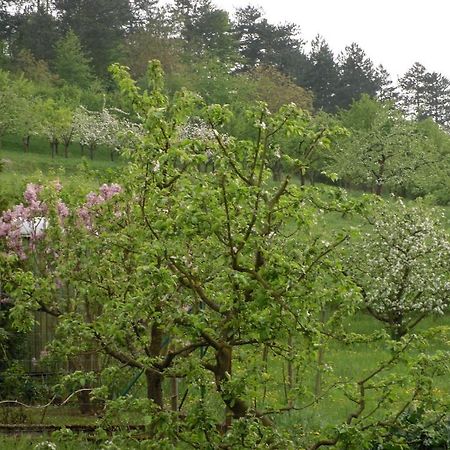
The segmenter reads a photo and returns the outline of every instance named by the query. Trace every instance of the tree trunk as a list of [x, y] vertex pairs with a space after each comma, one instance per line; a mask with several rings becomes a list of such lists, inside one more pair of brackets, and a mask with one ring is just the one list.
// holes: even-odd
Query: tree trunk
[[[216, 350], [216, 358], [215, 377], [216, 387], [226, 405], [227, 410], [231, 412], [232, 416], [236, 419], [244, 417], [247, 413], [248, 407], [241, 399], [232, 399], [228, 394], [224, 388], [224, 384], [228, 381], [232, 373], [232, 347], [226, 344], [222, 344], [219, 349]], [[229, 426], [229, 416], [226, 412], [227, 418], [226, 425]]]
[[392, 339], [398, 341], [407, 333], [407, 329], [404, 325], [402, 321], [398, 321], [391, 324], [390, 330], [390, 334]]
[[[320, 396], [322, 392], [322, 372], [324, 364], [325, 353], [325, 349], [323, 344], [321, 344], [318, 349], [317, 364], [314, 393], [315, 393], [316, 397]], [[325, 307], [322, 307], [320, 314], [320, 321], [325, 324], [326, 316], [326, 312]]]
[[301, 186], [305, 186], [306, 184], [306, 178], [305, 173], [303, 169], [301, 169], [300, 172], [300, 182]]
[[[79, 409], [81, 414], [85, 415], [90, 414], [92, 410], [91, 403], [90, 395], [89, 391], [81, 391], [76, 394]], [[79, 356], [74, 356], [69, 359], [68, 364], [69, 371], [73, 372], [81, 370], [87, 371], [86, 359], [85, 355], [77, 355]], [[83, 388], [87, 388], [89, 386], [82, 386]]]
[[377, 196], [381, 196], [382, 191], [383, 187], [383, 175], [384, 175], [386, 159], [384, 155], [383, 154], [378, 162], [379, 166], [377, 178], [376, 182], [375, 193]]
[[82, 391], [78, 393], [77, 394], [77, 398], [81, 414], [85, 415], [90, 414], [92, 410], [91, 407], [91, 402], [90, 398], [89, 391]]
[[290, 396], [293, 391], [294, 387], [293, 361], [293, 340], [292, 335], [290, 332], [288, 336], [289, 355], [287, 371], [288, 373], [288, 387], [289, 391], [288, 400], [288, 405], [286, 406], [292, 406], [292, 400]]
[[28, 136], [23, 136], [22, 141], [23, 147], [25, 152], [28, 153], [30, 148], [30, 135], [26, 135]]
[[[215, 353], [216, 361], [216, 366], [214, 366], [215, 381], [217, 390], [220, 394], [228, 410], [234, 419], [238, 419], [246, 416], [249, 410], [249, 407], [246, 402], [239, 398], [231, 397], [224, 386], [228, 381], [232, 374], [232, 353], [233, 347], [227, 344], [221, 344]], [[271, 420], [264, 416], [260, 418], [263, 424], [267, 426], [273, 426]], [[227, 427], [229, 424], [229, 417], [227, 413]]]
[[155, 371], [147, 369], [145, 373], [146, 374], [147, 390], [147, 398], [151, 400], [162, 410], [164, 406], [163, 399], [163, 376]]
[[176, 377], [172, 377], [171, 382], [171, 410], [175, 412], [178, 410], [178, 380]]
[[[164, 408], [163, 387], [163, 375], [154, 370], [148, 369], [146, 370], [147, 390], [147, 397], [162, 409]], [[162, 347], [163, 335], [161, 328], [156, 323], [152, 325], [151, 334], [151, 341], [148, 350], [149, 354], [153, 357], [157, 357], [160, 356]]]
[[281, 179], [282, 173], [282, 169], [281, 162], [282, 161], [276, 160], [272, 167], [272, 176], [274, 181], [280, 181]]
[[381, 196], [383, 187], [383, 184], [381, 182], [377, 182], [376, 185], [375, 189], [375, 193], [377, 196]]

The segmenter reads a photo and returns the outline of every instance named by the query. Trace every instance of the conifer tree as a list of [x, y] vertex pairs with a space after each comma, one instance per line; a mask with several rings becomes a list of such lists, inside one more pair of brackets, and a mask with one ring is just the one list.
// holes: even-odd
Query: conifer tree
[[399, 79], [400, 95], [399, 103], [402, 109], [410, 116], [419, 119], [424, 118], [426, 106], [426, 67], [417, 62]]
[[56, 50], [55, 69], [57, 74], [64, 80], [70, 83], [75, 84], [83, 88], [87, 88], [92, 80], [90, 65], [91, 59], [85, 56], [79, 40], [76, 34], [71, 29], [62, 40], [57, 42]]
[[314, 93], [314, 105], [316, 109], [321, 109], [328, 112], [333, 112], [336, 108], [335, 99], [338, 86], [339, 77], [338, 68], [332, 51], [327, 42], [318, 34], [311, 43], [311, 50], [308, 56], [308, 64], [302, 84]]
[[346, 108], [351, 104], [353, 100], [358, 100], [364, 94], [371, 96], [375, 96], [380, 87], [381, 83], [380, 77], [372, 61], [361, 48], [358, 44], [354, 43], [346, 47], [344, 52], [339, 57], [339, 64], [340, 78], [339, 87], [337, 93], [337, 107]]

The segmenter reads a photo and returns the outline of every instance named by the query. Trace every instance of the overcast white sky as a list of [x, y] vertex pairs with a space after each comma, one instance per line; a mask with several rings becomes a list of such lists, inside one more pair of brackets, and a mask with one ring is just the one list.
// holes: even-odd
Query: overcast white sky
[[264, 10], [269, 21], [273, 23], [286, 22], [294, 22], [300, 26], [303, 39], [309, 41], [318, 33], [322, 35], [337, 54], [352, 42], [358, 43], [376, 65], [381, 64], [390, 72], [394, 80], [408, 70], [415, 61], [421, 62], [429, 71], [438, 71], [450, 78], [450, 0], [430, 0], [426, 1], [410, 0], [239, 0], [213, 0], [214, 5], [231, 12], [237, 7], [248, 5], [261, 6]]

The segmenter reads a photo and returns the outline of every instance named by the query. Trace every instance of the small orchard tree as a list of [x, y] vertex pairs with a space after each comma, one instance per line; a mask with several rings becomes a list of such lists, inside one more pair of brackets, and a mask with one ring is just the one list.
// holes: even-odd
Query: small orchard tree
[[30, 140], [32, 135], [38, 135], [40, 118], [40, 100], [36, 98], [36, 85], [24, 77], [19, 77], [11, 81], [10, 89], [5, 88], [4, 95], [7, 95], [12, 103], [11, 108], [6, 107], [5, 113], [10, 114], [13, 119], [11, 126], [8, 131], [21, 136], [24, 150], [25, 152], [29, 151]]
[[[247, 347], [259, 353], [274, 341], [281, 345], [291, 332], [308, 333], [313, 321], [314, 312], [320, 308], [316, 298], [326, 298], [320, 282], [326, 278], [332, 286], [336, 277], [345, 285], [345, 276], [331, 269], [329, 276], [319, 274], [335, 264], [330, 253], [347, 238], [344, 234], [327, 242], [309, 237], [309, 226], [313, 224], [316, 209], [304, 191], [287, 176], [274, 185], [271, 178], [270, 162], [276, 149], [271, 143], [288, 130], [299, 135], [311, 119], [294, 105], [284, 107], [276, 114], [269, 113], [265, 105], [259, 104], [247, 113], [259, 136], [255, 141], [239, 140], [223, 134], [223, 127], [232, 115], [227, 107], [204, 105], [199, 97], [184, 91], [179, 92], [171, 103], [164, 93], [159, 65], [154, 63], [149, 70], [151, 91], [141, 93], [123, 67], [114, 66], [113, 73], [125, 96], [131, 99], [145, 132], [136, 136], [126, 155], [132, 161], [118, 186], [103, 186], [100, 191], [89, 194], [85, 202], [59, 212], [56, 194], [43, 201], [47, 205], [50, 226], [45, 236], [42, 259], [55, 255], [47, 269], [38, 274], [14, 272], [10, 284], [15, 285], [16, 311], [18, 316], [26, 310], [41, 309], [59, 317], [59, 328], [69, 352], [80, 348], [79, 336], [84, 335], [84, 347], [103, 352], [125, 365], [143, 370], [147, 378], [148, 396], [160, 408], [164, 407], [163, 382], [166, 376], [175, 374], [188, 378], [193, 385], [206, 389], [205, 379], [210, 379], [230, 416], [239, 419], [255, 413], [264, 423], [272, 422], [247, 402], [245, 370], [239, 362]], [[185, 126], [197, 114], [209, 128], [207, 139], [200, 135], [185, 137]], [[207, 171], [200, 169], [209, 159], [208, 151], [214, 154], [215, 168]], [[350, 302], [353, 296], [341, 290], [338, 297]], [[199, 359], [198, 349], [209, 350], [208, 355]], [[196, 365], [202, 376], [192, 375], [192, 364]], [[286, 231], [287, 223], [296, 224], [294, 230]], [[56, 285], [66, 285], [62, 296]], [[171, 342], [170, 348], [164, 344], [168, 337]], [[307, 346], [299, 351], [310, 351]]]
[[406, 186], [411, 180], [417, 170], [431, 163], [430, 154], [425, 137], [419, 130], [416, 124], [406, 119], [400, 111], [395, 109], [390, 103], [382, 103], [363, 95], [359, 101], [353, 103], [350, 109], [342, 114], [343, 125], [350, 130], [350, 136], [342, 140], [333, 155], [333, 161], [330, 166], [330, 170], [337, 173], [341, 178], [364, 185], [369, 185], [376, 195], [381, 195], [385, 186], [396, 189]]
[[[294, 134], [289, 136], [287, 140], [280, 146], [285, 149], [281, 158], [285, 161], [284, 167], [288, 168], [295, 174], [299, 176], [301, 185], [306, 185], [307, 179], [314, 185], [314, 177], [319, 174], [327, 177], [332, 180], [336, 179], [338, 175], [326, 172], [327, 165], [335, 158], [336, 142], [349, 135], [348, 131], [333, 117], [323, 112], [320, 112], [312, 117], [304, 131], [298, 137]], [[291, 160], [290, 155], [294, 155], [294, 160]]]
[[42, 120], [40, 133], [47, 137], [50, 144], [51, 150], [52, 158], [59, 154], [59, 146], [62, 141], [64, 145], [64, 153], [67, 158], [68, 154], [68, 147], [72, 139], [74, 126], [73, 121], [73, 113], [71, 108], [63, 104], [58, 104], [54, 99], [48, 99], [43, 101], [41, 107]]
[[78, 36], [70, 29], [63, 38], [56, 43], [55, 69], [57, 74], [64, 80], [69, 83], [73, 84], [85, 89], [88, 88], [93, 79], [92, 71], [90, 65], [91, 59], [85, 56]]
[[124, 149], [136, 142], [136, 139], [140, 139], [143, 134], [142, 126], [138, 123], [130, 121], [126, 113], [120, 110], [111, 108], [103, 108], [100, 113], [98, 118], [100, 123], [100, 129], [103, 130], [102, 139], [102, 144], [109, 148], [111, 161], [114, 161], [114, 155]]
[[93, 159], [95, 151], [103, 139], [105, 129], [99, 119], [99, 112], [90, 111], [83, 107], [79, 107], [75, 112], [74, 117], [74, 130], [76, 138], [80, 143], [82, 149], [86, 146], [88, 147], [90, 159]]
[[83, 107], [79, 107], [74, 114], [74, 135], [79, 140], [81, 147], [88, 146], [90, 158], [93, 159], [95, 152], [99, 145], [104, 145], [110, 149], [111, 160], [114, 160], [114, 153], [124, 146], [131, 136], [139, 134], [139, 126], [120, 116], [124, 113], [103, 107], [100, 111], [91, 111]]
[[5, 134], [14, 130], [16, 121], [18, 116], [18, 104], [19, 96], [15, 84], [7, 72], [0, 70], [0, 147], [1, 145], [1, 140]]
[[16, 132], [21, 135], [22, 139], [23, 148], [25, 152], [29, 152], [31, 137], [38, 135], [41, 130], [41, 114], [42, 100], [35, 98], [27, 100], [22, 98], [18, 99], [19, 103], [18, 105], [20, 113], [18, 115], [15, 127]]
[[424, 318], [432, 314], [443, 314], [448, 308], [450, 301], [450, 276], [448, 269], [450, 262], [450, 241], [439, 220], [439, 214], [435, 211], [427, 209], [420, 204], [409, 206], [398, 199], [394, 205], [383, 204], [376, 207], [367, 232], [363, 233], [359, 242], [350, 247], [350, 268], [353, 279], [360, 288], [368, 312], [388, 327], [392, 337], [398, 339], [410, 331]]

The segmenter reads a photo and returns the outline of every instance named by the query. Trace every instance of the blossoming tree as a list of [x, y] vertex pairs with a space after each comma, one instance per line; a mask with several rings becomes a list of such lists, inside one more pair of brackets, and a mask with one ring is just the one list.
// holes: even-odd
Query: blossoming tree
[[384, 205], [375, 207], [375, 214], [370, 219], [370, 230], [364, 233], [359, 243], [351, 248], [351, 271], [355, 281], [360, 287], [368, 311], [373, 316], [387, 325], [393, 337], [400, 338], [413, 328], [425, 317], [431, 314], [442, 314], [447, 310], [450, 303], [450, 275], [448, 271], [450, 263], [450, 239], [438, 219], [439, 215], [435, 210], [428, 211], [424, 206], [418, 205], [410, 206], [399, 200], [393, 205]]

